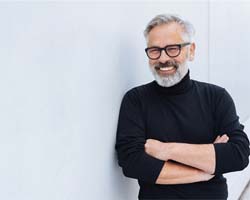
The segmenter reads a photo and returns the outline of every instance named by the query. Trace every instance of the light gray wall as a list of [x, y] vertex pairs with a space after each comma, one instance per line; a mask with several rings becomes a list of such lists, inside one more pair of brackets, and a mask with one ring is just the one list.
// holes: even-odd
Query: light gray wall
[[[225, 2], [219, 1], [210, 3], [209, 8], [209, 81], [216, 84], [224, 86], [229, 91], [235, 102], [237, 110], [241, 120], [240, 121], [244, 123], [246, 132], [247, 132], [250, 139], [250, 109], [249, 105], [250, 99], [250, 83], [249, 76], [250, 68], [248, 67], [250, 63], [250, 55], [249, 51], [250, 45], [250, 28], [249, 24], [250, 18], [250, 1], [229, 1]], [[245, 171], [226, 174], [228, 180], [229, 196], [229, 200], [234, 200], [239, 198], [243, 190], [250, 178], [250, 166]], [[241, 200], [246, 200], [250, 199], [250, 187], [247, 190], [248, 195], [242, 195]]]
[[243, 26], [250, 17], [248, 13], [249, 4], [236, 3], [232, 4], [203, 1], [139, 1], [135, 3], [131, 1], [113, 2], [85, 2], [24, 2], [0, 3], [0, 22], [1, 26], [0, 37], [0, 89], [1, 93], [0, 104], [0, 156], [1, 160], [0, 171], [0, 198], [7, 200], [65, 200], [96, 199], [119, 200], [136, 199], [138, 188], [136, 181], [123, 177], [121, 170], [117, 164], [114, 148], [117, 120], [121, 98], [125, 92], [132, 87], [152, 80], [144, 51], [145, 43], [142, 33], [147, 22], [156, 14], [168, 12], [180, 14], [190, 20], [196, 28], [196, 39], [197, 47], [196, 60], [190, 64], [192, 78], [204, 81], [214, 82], [229, 89], [237, 104], [240, 115], [245, 121], [249, 115], [249, 91], [248, 69], [249, 58], [248, 50], [250, 46], [248, 36], [250, 32], [249, 28], [240, 29], [241, 37], [238, 37], [238, 25]]
[[209, 70], [210, 81], [216, 84], [225, 86], [234, 98], [237, 107], [242, 120], [245, 121], [250, 117], [250, 109], [249, 105], [250, 99], [250, 85], [249, 76], [250, 68], [248, 67], [250, 62], [250, 50], [249, 52], [250, 44], [250, 28], [249, 24], [250, 16], [250, 1], [234, 1], [222, 2], [220, 1], [211, 3], [209, 8], [210, 12], [209, 23], [209, 59], [210, 63]]

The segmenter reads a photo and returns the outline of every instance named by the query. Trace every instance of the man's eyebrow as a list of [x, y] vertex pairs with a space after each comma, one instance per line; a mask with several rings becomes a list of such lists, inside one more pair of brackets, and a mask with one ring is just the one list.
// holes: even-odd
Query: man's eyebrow
[[155, 45], [149, 46], [146, 48], [163, 48], [169, 46], [174, 46], [182, 44], [180, 43], [175, 43], [173, 44], [169, 44], [162, 47]]

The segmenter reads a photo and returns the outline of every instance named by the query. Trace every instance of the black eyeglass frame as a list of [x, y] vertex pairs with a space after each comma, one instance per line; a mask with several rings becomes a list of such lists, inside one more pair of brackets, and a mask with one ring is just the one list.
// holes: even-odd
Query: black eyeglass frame
[[[192, 44], [189, 42], [186, 43], [178, 44], [166, 45], [166, 46], [162, 48], [155, 46], [149, 47], [145, 49], [146, 54], [148, 58], [152, 60], [156, 60], [160, 58], [162, 51], [163, 49], [167, 55], [172, 58], [179, 56], [181, 52], [182, 47]], [[169, 55], [167, 51], [167, 48], [172, 47], [174, 47], [177, 46], [179, 47], [179, 53], [177, 55], [173, 56]], [[158, 57], [154, 58], [151, 58], [148, 54], [148, 50], [153, 49], [155, 49], [156, 48], [158, 49], [160, 53]]]

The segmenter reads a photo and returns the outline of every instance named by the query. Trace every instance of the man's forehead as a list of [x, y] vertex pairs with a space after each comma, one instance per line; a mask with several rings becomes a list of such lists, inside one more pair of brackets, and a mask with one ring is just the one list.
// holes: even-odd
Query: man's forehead
[[155, 27], [149, 32], [148, 37], [148, 44], [154, 43], [152, 44], [155, 45], [159, 45], [163, 43], [166, 45], [165, 43], [170, 44], [181, 42], [183, 41], [182, 34], [183, 36], [183, 29], [179, 24], [175, 23], [170, 23], [172, 24], [167, 24], [159, 25]]

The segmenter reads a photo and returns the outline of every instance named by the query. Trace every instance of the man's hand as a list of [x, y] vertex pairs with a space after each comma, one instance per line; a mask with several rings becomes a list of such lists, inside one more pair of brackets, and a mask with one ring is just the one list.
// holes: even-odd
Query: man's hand
[[[147, 140], [144, 146], [145, 148], [145, 152], [150, 155], [158, 159], [166, 161], [169, 160], [171, 151], [171, 143], [164, 142], [158, 141], [160, 140], [151, 139], [147, 139]], [[214, 142], [215, 143], [227, 143], [229, 139], [229, 137], [225, 134], [221, 136], [217, 136], [217, 137]]]
[[229, 139], [229, 137], [225, 134], [221, 136], [217, 136], [217, 137], [214, 142], [215, 143], [227, 143]]
[[185, 184], [198, 182], [203, 181], [207, 181], [213, 178], [215, 176], [204, 172], [204, 171], [179, 163], [174, 162], [170, 161], [166, 161], [156, 181], [156, 184], [170, 185], [171, 184]]
[[157, 140], [153, 139], [147, 139], [145, 145], [144, 144], [145, 148], [145, 152], [150, 155], [158, 159], [165, 161], [169, 160], [168, 159], [167, 143], [161, 142]]

